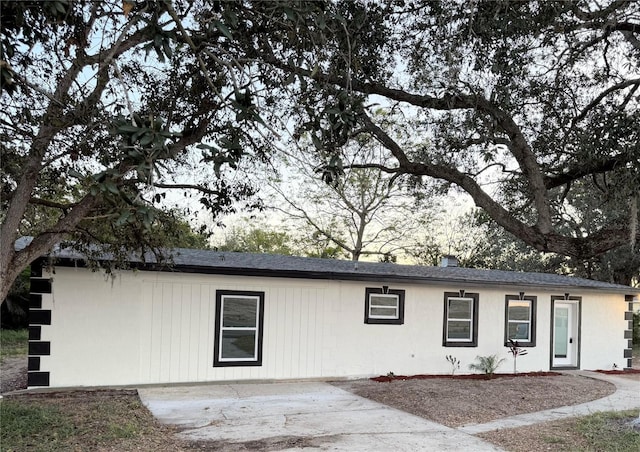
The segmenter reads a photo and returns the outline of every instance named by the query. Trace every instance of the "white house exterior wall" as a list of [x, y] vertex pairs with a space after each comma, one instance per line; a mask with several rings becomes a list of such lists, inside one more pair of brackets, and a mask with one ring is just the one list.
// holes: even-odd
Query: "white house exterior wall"
[[[446, 374], [452, 370], [445, 355], [453, 355], [462, 362], [460, 373], [478, 356], [497, 354], [508, 359], [499, 371], [512, 371], [512, 360], [504, 343], [505, 295], [517, 295], [520, 289], [512, 287], [486, 287], [385, 283], [389, 288], [405, 290], [404, 325], [364, 324], [365, 288], [380, 286], [384, 283], [214, 275], [142, 271], [121, 273], [113, 280], [81, 268], [58, 267], [53, 276], [52, 295], [44, 295], [42, 309], [51, 309], [51, 326], [42, 326], [42, 340], [50, 341], [50, 355], [40, 357], [40, 370], [49, 372], [51, 387], [147, 384], [156, 383], [354, 377], [387, 374]], [[213, 367], [216, 290], [244, 290], [265, 292], [262, 365], [253, 367]], [[584, 292], [570, 294], [582, 298], [582, 329], [579, 366], [584, 369], [611, 369], [613, 365], [624, 367], [623, 351], [628, 345], [622, 333], [626, 328], [624, 295]], [[478, 347], [446, 347], [442, 345], [445, 291], [456, 292], [460, 290], [479, 293]], [[518, 371], [550, 370], [551, 296], [564, 296], [560, 291], [527, 291], [526, 295], [537, 296], [537, 341], [527, 355], [518, 359]]]

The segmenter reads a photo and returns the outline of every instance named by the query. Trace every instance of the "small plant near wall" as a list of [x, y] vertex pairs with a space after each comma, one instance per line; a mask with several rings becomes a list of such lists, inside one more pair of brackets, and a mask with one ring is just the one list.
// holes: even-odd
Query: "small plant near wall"
[[513, 356], [514, 359], [513, 364], [514, 365], [513, 372], [515, 375], [517, 372], [517, 360], [518, 356], [524, 356], [528, 354], [528, 350], [524, 349], [519, 345], [518, 341], [514, 341], [510, 339], [509, 342], [509, 351]]
[[452, 367], [451, 371], [451, 375], [454, 375], [456, 370], [460, 370], [461, 361], [455, 357], [451, 355], [446, 355], [446, 360], [450, 363]]
[[492, 355], [488, 356], [476, 356], [476, 362], [469, 364], [468, 369], [478, 371], [485, 374], [488, 379], [492, 378], [495, 372], [498, 368], [505, 360], [504, 358], [498, 358], [498, 355]]

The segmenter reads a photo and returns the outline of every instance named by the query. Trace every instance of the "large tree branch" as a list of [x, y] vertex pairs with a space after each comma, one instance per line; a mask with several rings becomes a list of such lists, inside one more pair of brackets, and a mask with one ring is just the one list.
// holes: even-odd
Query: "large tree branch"
[[[480, 207], [503, 228], [522, 240], [540, 251], [557, 253], [582, 259], [601, 254], [609, 250], [628, 243], [630, 231], [628, 226], [608, 227], [586, 237], [566, 237], [552, 231], [544, 233], [537, 228], [529, 226], [518, 220], [508, 211], [495, 201], [469, 176], [447, 166], [410, 161], [404, 153], [401, 147], [379, 127], [372, 123], [370, 119], [365, 118], [365, 126], [382, 144], [390, 150], [400, 163], [400, 170], [407, 173], [417, 175], [424, 175], [448, 181], [457, 185], [466, 191], [472, 198], [478, 207]], [[561, 176], [557, 179], [549, 180], [548, 184], [559, 183]], [[640, 231], [636, 238], [640, 241]]]
[[473, 178], [451, 167], [423, 162], [411, 162], [400, 146], [383, 130], [371, 121], [367, 115], [363, 115], [362, 118], [368, 131], [395, 156], [399, 163], [400, 170], [409, 174], [427, 176], [448, 181], [457, 185], [467, 192], [478, 206], [485, 210], [496, 222], [516, 236], [520, 237], [540, 250], [547, 251], [547, 246], [545, 242], [545, 235], [549, 233], [527, 225], [516, 219], [505, 209], [488, 195]]
[[174, 184], [156, 183], [151, 184], [156, 188], [174, 189], [178, 189], [195, 190], [205, 194], [219, 196], [221, 193], [217, 190], [213, 190], [203, 186], [192, 184]]
[[76, 204], [67, 203], [63, 203], [40, 198], [32, 197], [29, 201], [30, 204], [38, 205], [62, 210], [66, 211], [71, 208]]
[[[47, 96], [51, 100], [48, 106], [41, 126], [31, 144], [29, 155], [25, 164], [14, 195], [9, 204], [0, 232], [3, 238], [0, 254], [0, 265], [7, 265], [13, 250], [13, 244], [17, 238], [19, 224], [23, 217], [35, 186], [38, 180], [43, 160], [50, 145], [55, 136], [66, 127], [73, 125], [69, 122], [60, 121], [61, 118], [69, 119], [69, 115], [65, 115], [63, 109], [69, 90], [83, 69], [88, 65], [107, 62], [140, 43], [145, 35], [144, 30], [131, 35], [130, 39], [126, 39], [126, 33], [131, 25], [130, 22], [113, 46], [93, 57], [86, 56], [84, 52], [79, 49], [75, 59], [59, 79], [54, 94]], [[84, 111], [92, 111], [99, 102], [105, 83], [98, 83], [99, 91], [97, 87], [91, 97], [84, 102], [82, 107]], [[0, 268], [0, 275], [7, 274], [7, 268]]]
[[8, 264], [0, 275], [3, 282], [0, 286], [0, 299], [4, 300], [10, 287], [10, 282], [14, 281], [23, 269], [37, 258], [47, 253], [54, 245], [60, 241], [61, 235], [74, 229], [98, 203], [98, 198], [88, 194], [63, 216], [59, 218], [56, 224], [50, 229], [40, 234], [32, 240], [30, 244], [21, 250], [17, 251], [14, 249], [15, 238], [10, 241], [4, 235], [2, 238], [2, 246], [3, 258], [6, 258]]
[[621, 154], [604, 160], [593, 162], [586, 162], [583, 164], [578, 164], [569, 168], [561, 174], [553, 176], [545, 176], [545, 185], [547, 189], [555, 188], [593, 174], [605, 173], [613, 170], [632, 161], [633, 157], [628, 154]]
[[322, 83], [336, 85], [346, 89], [348, 87], [363, 94], [383, 96], [391, 100], [407, 103], [417, 107], [442, 111], [465, 109], [476, 110], [493, 118], [500, 127], [509, 136], [510, 144], [509, 149], [521, 168], [523, 176], [527, 179], [535, 204], [537, 215], [537, 228], [544, 233], [552, 232], [552, 225], [550, 204], [544, 182], [544, 177], [536, 157], [519, 126], [510, 115], [482, 96], [474, 94], [448, 93], [438, 97], [410, 93], [403, 90], [391, 88], [377, 83], [363, 82], [353, 79], [348, 80], [333, 73], [324, 73], [302, 69], [280, 61], [273, 57], [265, 56], [269, 63], [286, 71], [308, 77]]

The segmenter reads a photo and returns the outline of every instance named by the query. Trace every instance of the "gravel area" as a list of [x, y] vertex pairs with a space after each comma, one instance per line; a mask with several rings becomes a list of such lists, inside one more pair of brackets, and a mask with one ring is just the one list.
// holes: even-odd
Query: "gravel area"
[[334, 385], [359, 395], [448, 426], [455, 427], [471, 423], [483, 423], [504, 417], [586, 402], [607, 396], [615, 391], [615, 386], [607, 382], [583, 377], [568, 375], [538, 377], [504, 377], [486, 380], [446, 379], [403, 380], [381, 383], [370, 380], [360, 380], [333, 382]]
[[16, 390], [27, 388], [27, 357], [5, 357], [0, 364], [0, 393], [4, 393]]

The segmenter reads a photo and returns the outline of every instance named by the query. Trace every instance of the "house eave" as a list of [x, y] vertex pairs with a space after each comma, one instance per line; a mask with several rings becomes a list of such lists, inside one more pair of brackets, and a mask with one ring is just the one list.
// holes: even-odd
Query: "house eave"
[[[342, 281], [354, 281], [388, 283], [430, 284], [447, 286], [460, 285], [467, 287], [497, 287], [502, 286], [529, 289], [556, 291], [590, 291], [603, 293], [640, 294], [640, 288], [624, 287], [596, 287], [577, 284], [573, 285], [561, 285], [506, 281], [485, 281], [452, 277], [442, 278], [376, 274], [370, 273], [291, 270], [258, 268], [204, 266], [179, 264], [173, 265], [152, 263], [130, 262], [130, 268], [142, 271], [156, 271], [170, 273], [201, 274], [236, 276], [245, 276], [275, 278], [285, 278]], [[55, 265], [66, 267], [88, 267], [84, 258], [54, 258]]]

